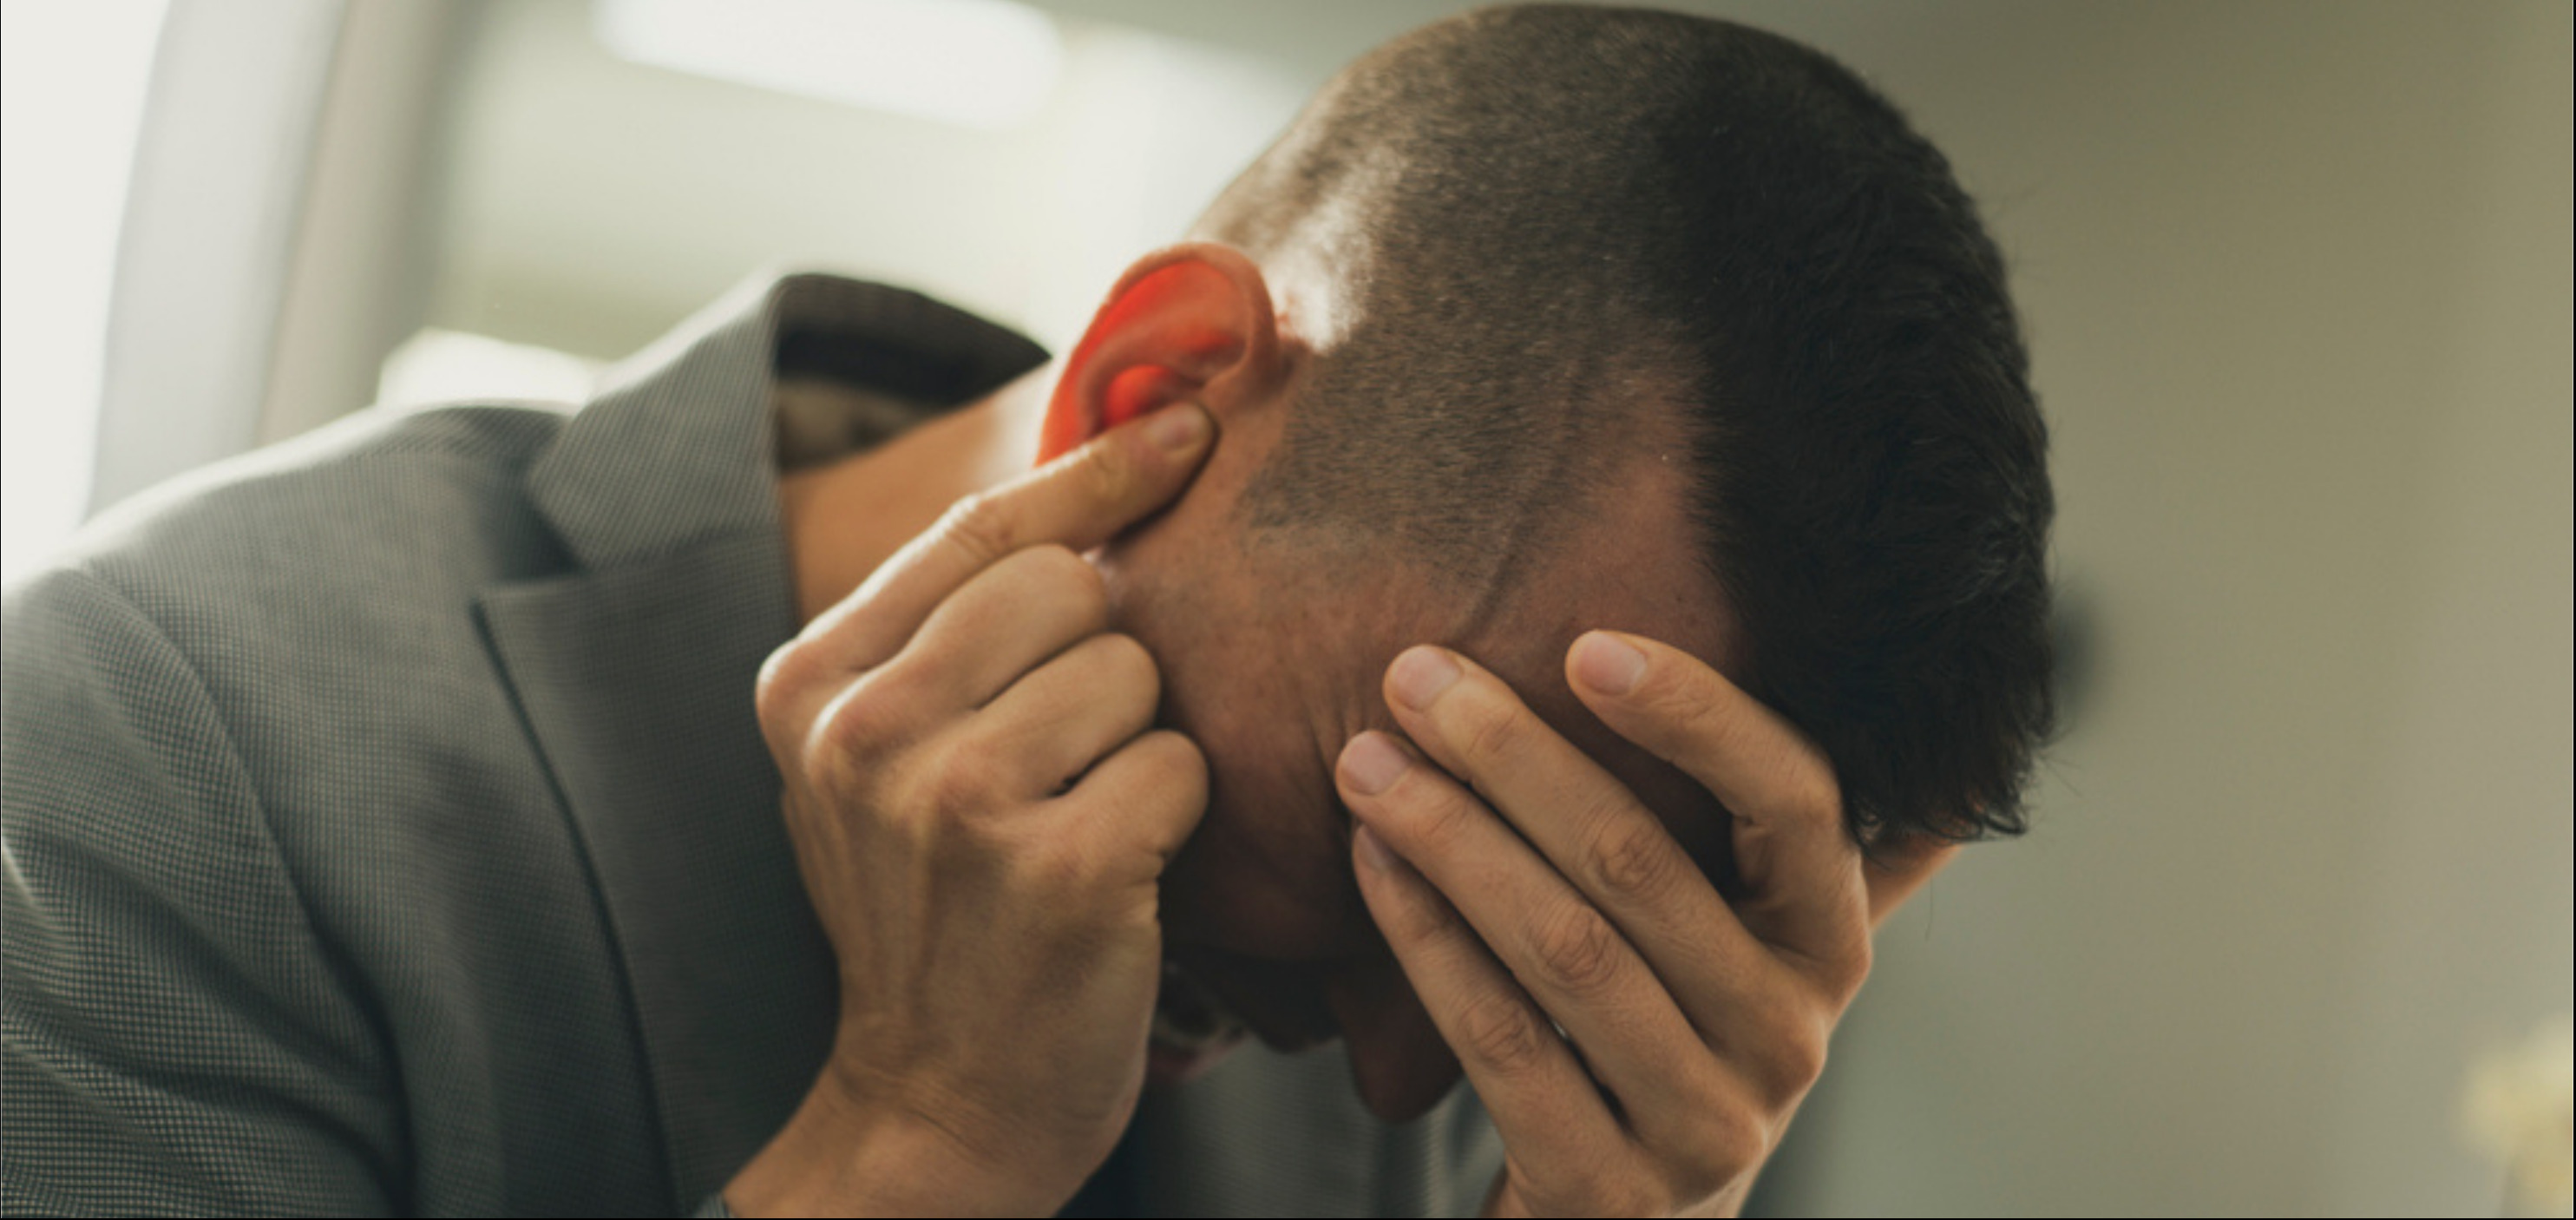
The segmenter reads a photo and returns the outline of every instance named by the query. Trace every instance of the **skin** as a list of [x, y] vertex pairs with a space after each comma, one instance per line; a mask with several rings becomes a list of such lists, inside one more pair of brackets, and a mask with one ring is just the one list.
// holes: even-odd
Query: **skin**
[[[1072, 358], [880, 448], [783, 481], [782, 501], [807, 629], [763, 674], [762, 716], [788, 782], [787, 821], [844, 978], [844, 1036], [807, 1106], [726, 1192], [736, 1211], [1052, 1210], [1097, 1166], [1134, 1108], [1157, 962], [1170, 954], [1283, 1049], [1343, 1037], [1364, 1099], [1389, 1121], [1418, 1116], [1467, 1074], [1494, 1115], [1509, 1158], [1488, 1208], [1502, 1213], [1732, 1211], [1821, 1066], [1826, 1037], [1868, 968], [1868, 930], [1947, 857], [1897, 848], [1868, 866], [1843, 831], [1830, 768], [1811, 746], [1727, 680], [1733, 628], [1691, 552], [1678, 467], [1644, 438], [1562, 543], [1515, 566], [1510, 587], [1463, 590], [1365, 546], [1249, 542], [1235, 509], [1284, 434], [1329, 292], [1266, 275], [1233, 250], [1196, 243], [1149, 255], [1124, 277]], [[1210, 419], [1214, 438], [1183, 461], [1110, 424], [1180, 403]], [[1607, 640], [1643, 658], [1627, 694], [1585, 680]], [[1039, 435], [1093, 444], [1019, 482]], [[1436, 698], [1413, 700], [1433, 670], [1454, 675]], [[1708, 878], [1736, 873], [1746, 890], [1730, 903]], [[1032, 1032], [1027, 1012], [1066, 1014]]]
[[1208, 448], [1209, 421], [1193, 409], [1124, 432], [997, 493], [964, 500], [770, 657], [757, 682], [758, 717], [783, 776], [783, 816], [809, 898], [835, 953], [842, 998], [835, 1047], [797, 1114], [725, 1189], [729, 1206], [747, 1215], [1052, 1212], [1108, 1154], [1137, 1102], [1160, 967], [1159, 878], [1206, 808], [1206, 770], [1197, 747], [1180, 734], [1151, 727], [1159, 687], [1154, 662], [1132, 638], [1109, 631], [1101, 580], [1074, 550], [1095, 547], [1174, 495]]

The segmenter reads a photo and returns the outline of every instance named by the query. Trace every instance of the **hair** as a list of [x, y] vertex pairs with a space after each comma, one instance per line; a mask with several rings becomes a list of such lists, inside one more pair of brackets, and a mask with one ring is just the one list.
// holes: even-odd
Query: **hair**
[[1284, 442], [1244, 499], [1252, 532], [1391, 541], [1451, 580], [1492, 585], [1521, 554], [1557, 544], [1643, 438], [1667, 438], [1688, 457], [1693, 546], [1730, 605], [1747, 689], [1817, 742], [1835, 766], [1852, 834], [1868, 843], [1892, 833], [1963, 839], [2025, 830], [2021, 788], [2053, 721], [2046, 536], [2053, 513], [2044, 435], [2000, 255], [1943, 156], [1867, 83], [1819, 52], [1742, 25], [1649, 11], [1540, 5], [1480, 11], [1405, 36], [1348, 67], [1212, 206], [1197, 231], [1338, 294]]

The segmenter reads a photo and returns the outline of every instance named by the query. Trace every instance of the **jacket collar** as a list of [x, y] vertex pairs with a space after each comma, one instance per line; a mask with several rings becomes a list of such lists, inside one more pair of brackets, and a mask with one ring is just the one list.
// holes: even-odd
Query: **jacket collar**
[[795, 632], [792, 582], [778, 506], [772, 404], [781, 363], [939, 409], [973, 399], [1044, 360], [1029, 341], [914, 293], [824, 276], [803, 275], [745, 286], [618, 370], [530, 468], [528, 494], [573, 558], [572, 570], [488, 589], [480, 603], [487, 631], [581, 844], [624, 972], [677, 1206], [693, 1206], [723, 1184], [793, 1112], [827, 1051], [837, 1004], [829, 948], [811, 915], [778, 814], [779, 782], [753, 713], [752, 681], [765, 656]]
[[[604, 570], [736, 534], [779, 540], [774, 400], [778, 370], [823, 377], [917, 404], [925, 416], [975, 399], [1044, 361], [1046, 352], [1021, 336], [914, 292], [825, 275], [803, 274], [747, 282], [607, 374], [600, 391], [534, 466], [528, 483], [537, 506], [584, 567]], [[880, 435], [859, 437], [863, 444], [883, 439], [917, 418], [880, 421]]]

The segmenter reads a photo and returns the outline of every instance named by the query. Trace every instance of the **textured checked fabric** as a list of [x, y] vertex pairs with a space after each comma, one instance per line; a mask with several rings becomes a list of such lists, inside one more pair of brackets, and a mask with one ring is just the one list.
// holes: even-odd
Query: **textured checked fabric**
[[[678, 1214], [703, 1207], [789, 1115], [824, 1056], [833, 1016], [832, 970], [777, 817], [778, 782], [752, 715], [752, 675], [795, 625], [776, 495], [775, 371], [790, 366], [906, 402], [962, 403], [1039, 363], [1026, 340], [909, 292], [800, 275], [750, 287], [636, 360], [580, 411], [499, 404], [359, 418], [151, 493], [95, 524], [61, 562], [10, 590], [0, 610], [1, 941], [0, 1203], [9, 1213]], [[1499, 1144], [1464, 1090], [1422, 1121], [1388, 1129], [1364, 1115], [1338, 1050], [1290, 1058], [1250, 1049], [1190, 1087], [1150, 1095], [1125, 1145], [1135, 1203], [1168, 1214], [1435, 1214], [1473, 1209], [1499, 1162]], [[851, 427], [853, 441], [880, 439], [897, 420]]]

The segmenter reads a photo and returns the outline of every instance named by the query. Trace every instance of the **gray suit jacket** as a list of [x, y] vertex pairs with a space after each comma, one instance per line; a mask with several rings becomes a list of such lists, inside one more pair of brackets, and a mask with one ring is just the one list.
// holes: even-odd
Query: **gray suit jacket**
[[[476, 406], [358, 419], [156, 492], [98, 522], [64, 561], [8, 592], [0, 689], [0, 829], [5, 831], [5, 1077], [0, 1086], [0, 1200], [10, 1212], [671, 1213], [705, 1202], [790, 1114], [825, 1053], [834, 1010], [832, 967], [777, 818], [778, 781], [752, 716], [751, 675], [795, 626], [776, 496], [773, 371], [784, 366], [919, 402], [960, 403], [1039, 363], [1028, 341], [917, 295], [826, 277], [799, 275], [740, 294], [667, 339], [576, 414], [529, 406]], [[1464, 1091], [1425, 1120], [1389, 1129], [1364, 1116], [1338, 1050], [1293, 1058], [1252, 1050], [1190, 1087], [1150, 1096], [1129, 1139], [1140, 1204], [1168, 1212], [1445, 1212], [1473, 1208], [1499, 1159], [1491, 1132]], [[857, 421], [861, 441], [906, 421]]]

